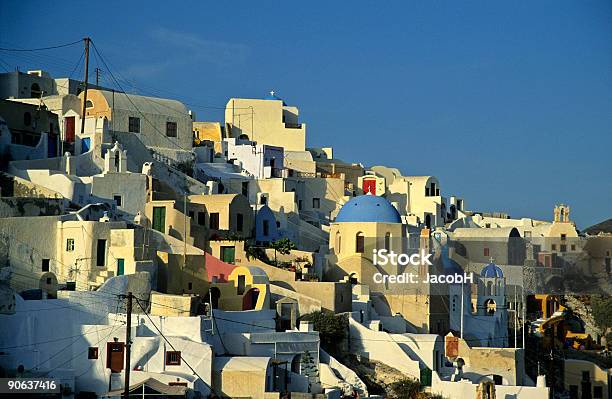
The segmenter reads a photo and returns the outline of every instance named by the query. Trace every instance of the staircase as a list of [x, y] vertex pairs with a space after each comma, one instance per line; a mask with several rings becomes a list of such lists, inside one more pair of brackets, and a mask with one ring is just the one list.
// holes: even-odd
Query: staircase
[[564, 297], [565, 301], [564, 305], [572, 310], [576, 316], [580, 317], [581, 320], [585, 323], [586, 331], [592, 335], [602, 335], [602, 331], [597, 325], [592, 315], [591, 309], [589, 308], [581, 301], [575, 296], [565, 295]]
[[95, 285], [99, 287], [100, 286], [110, 278], [115, 276], [115, 274], [113, 271], [105, 269], [106, 270], [101, 270], [96, 272], [95, 275]]

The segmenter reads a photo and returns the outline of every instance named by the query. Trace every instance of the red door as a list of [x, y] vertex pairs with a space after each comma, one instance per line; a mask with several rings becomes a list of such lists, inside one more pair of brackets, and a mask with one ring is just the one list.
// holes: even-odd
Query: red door
[[111, 372], [116, 373], [121, 372], [124, 367], [124, 349], [125, 347], [123, 342], [107, 342], [107, 368], [111, 369]]
[[74, 116], [72, 117], [66, 117], [65, 120], [65, 141], [68, 143], [74, 143], [75, 139], [75, 118]]
[[369, 180], [364, 179], [363, 182], [363, 190], [364, 194], [371, 193], [372, 195], [376, 195], [376, 183], [377, 183], [375, 179], [367, 179]]

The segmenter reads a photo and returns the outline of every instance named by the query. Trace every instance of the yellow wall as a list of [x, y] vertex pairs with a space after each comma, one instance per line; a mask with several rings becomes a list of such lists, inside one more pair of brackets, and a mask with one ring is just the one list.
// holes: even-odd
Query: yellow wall
[[582, 397], [582, 372], [588, 372], [589, 374], [591, 385], [591, 397], [594, 398], [593, 391], [594, 387], [597, 386], [602, 387], [603, 394], [602, 399], [610, 399], [609, 394], [608, 382], [610, 377], [612, 374], [610, 370], [606, 370], [599, 367], [593, 363], [588, 361], [571, 359], [566, 359], [564, 366], [564, 388], [569, 391], [572, 384], [578, 387], [578, 397]]
[[[208, 292], [209, 284], [205, 264], [205, 255], [186, 255], [186, 266], [183, 265], [183, 254], [173, 254], [165, 252], [157, 251], [158, 269], [158, 289], [169, 294], [177, 294], [190, 293], [204, 295]], [[191, 282], [191, 288], [188, 287]]]

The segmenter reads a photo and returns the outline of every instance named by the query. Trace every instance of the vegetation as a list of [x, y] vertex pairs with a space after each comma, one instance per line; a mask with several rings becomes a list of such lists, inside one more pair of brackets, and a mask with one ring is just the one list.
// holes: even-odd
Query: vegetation
[[399, 399], [413, 399], [421, 397], [421, 386], [419, 381], [414, 379], [405, 378], [401, 380], [390, 384], [390, 387], [393, 392], [394, 396]]
[[322, 348], [326, 351], [333, 355], [339, 353], [341, 348], [341, 344], [347, 336], [348, 326], [348, 316], [345, 314], [336, 314], [330, 311], [316, 311], [302, 316], [301, 320], [306, 321], [311, 321], [315, 330], [319, 332]]
[[296, 249], [296, 245], [292, 241], [287, 238], [282, 238], [276, 241], [275, 241], [270, 244], [270, 248], [274, 249], [274, 264], [277, 265], [277, 253], [285, 255], [289, 255], [292, 250]]
[[600, 327], [603, 332], [607, 332], [608, 328], [612, 328], [612, 297], [608, 296], [593, 296], [591, 299], [592, 314], [596, 324]]

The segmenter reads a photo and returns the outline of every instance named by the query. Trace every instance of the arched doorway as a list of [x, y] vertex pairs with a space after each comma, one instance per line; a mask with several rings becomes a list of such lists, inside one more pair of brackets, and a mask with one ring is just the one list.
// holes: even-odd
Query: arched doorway
[[301, 361], [302, 355], [300, 354], [298, 354], [294, 356], [291, 362], [291, 371], [294, 373], [299, 374], [300, 372]]
[[254, 310], [259, 296], [259, 289], [255, 288], [251, 288], [244, 294], [243, 299], [242, 306], [242, 310]]
[[39, 287], [42, 292], [46, 293], [47, 298], [57, 298], [58, 282], [57, 278], [54, 273], [48, 272], [43, 274], [40, 278], [39, 283]]
[[31, 86], [31, 98], [40, 98], [42, 94], [42, 91], [40, 87], [37, 83], [33, 83]]
[[219, 299], [221, 295], [220, 290], [216, 287], [211, 287], [209, 293], [209, 299], [213, 310], [214, 309], [218, 309]]

